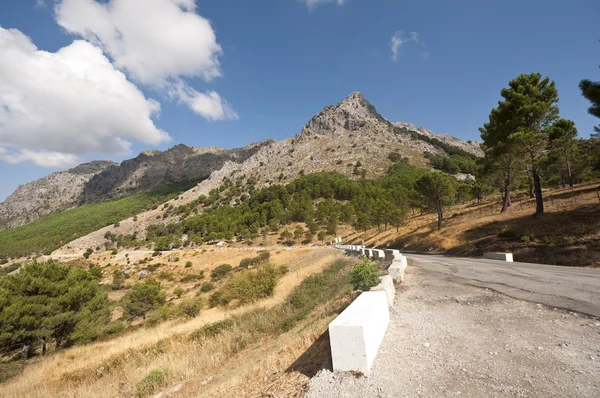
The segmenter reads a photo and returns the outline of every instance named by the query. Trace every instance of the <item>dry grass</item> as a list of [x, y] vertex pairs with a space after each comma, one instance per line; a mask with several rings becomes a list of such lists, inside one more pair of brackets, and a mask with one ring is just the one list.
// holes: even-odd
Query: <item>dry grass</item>
[[[530, 199], [522, 194], [514, 198], [512, 207], [505, 214], [500, 214], [500, 201], [491, 197], [479, 204], [472, 203], [456, 206], [449, 211], [441, 231], [437, 231], [435, 215], [429, 214], [413, 217], [397, 232], [393, 227], [385, 231], [372, 230], [362, 233], [345, 229], [345, 242], [358, 243], [364, 239], [367, 245], [391, 247], [420, 252], [447, 253], [468, 256], [477, 256], [489, 251], [513, 252], [516, 261], [522, 261], [562, 265], [589, 266], [600, 266], [600, 202], [597, 191], [600, 184], [591, 184], [578, 187], [545, 191], [545, 214], [541, 217], [535, 217], [535, 199]], [[504, 229], [513, 229], [517, 236], [513, 238], [501, 237], [497, 235]]]
[[[224, 338], [218, 341], [189, 342], [187, 336], [207, 324], [216, 322], [260, 308], [265, 310], [283, 302], [289, 293], [309, 275], [320, 272], [328, 265], [340, 258], [341, 254], [334, 250], [302, 249], [287, 253], [279, 260], [275, 254], [273, 260], [278, 264], [287, 265], [290, 270], [280, 281], [273, 297], [250, 306], [226, 310], [215, 308], [203, 311], [199, 316], [187, 321], [169, 321], [150, 329], [140, 328], [109, 341], [99, 342], [54, 353], [45, 358], [33, 360], [20, 375], [5, 383], [0, 392], [0, 396], [13, 397], [43, 397], [60, 395], [66, 397], [83, 397], [130, 396], [136, 392], [132, 389], [150, 370], [168, 368], [172, 376], [171, 381], [192, 379], [215, 371], [228, 355], [236, 350], [236, 340]], [[287, 259], [286, 263], [280, 262], [283, 258]]]

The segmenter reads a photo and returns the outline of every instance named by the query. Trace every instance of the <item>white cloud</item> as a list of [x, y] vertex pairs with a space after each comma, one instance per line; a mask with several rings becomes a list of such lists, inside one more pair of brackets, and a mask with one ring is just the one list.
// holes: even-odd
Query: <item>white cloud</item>
[[416, 32], [411, 32], [408, 36], [402, 31], [398, 31], [391, 37], [389, 45], [392, 53], [391, 58], [393, 62], [397, 61], [399, 57], [404, 54], [400, 51], [404, 45], [408, 43], [412, 43], [423, 48], [425, 57], [429, 55], [425, 45], [421, 40], [419, 34]]
[[298, 0], [306, 4], [309, 9], [309, 10], [313, 10], [315, 8], [319, 5], [327, 3], [335, 3], [340, 6], [345, 4], [346, 0]]
[[231, 107], [228, 102], [222, 99], [218, 93], [214, 91], [210, 91], [206, 93], [201, 93], [186, 85], [182, 82], [178, 82], [172, 85], [171, 95], [189, 106], [193, 111], [209, 120], [214, 121], [228, 119], [238, 119], [239, 117]]
[[169, 135], [156, 127], [151, 117], [160, 113], [160, 104], [144, 96], [120, 71], [116, 70], [99, 48], [87, 42], [78, 40], [54, 53], [38, 50], [27, 36], [15, 29], [8, 30], [0, 27], [0, 118], [0, 159], [12, 163], [31, 161], [44, 166], [70, 165], [78, 160], [79, 156], [92, 153], [115, 154], [130, 154], [131, 139], [148, 144], [156, 145], [169, 140]]
[[0, 147], [0, 160], [4, 161], [11, 164], [17, 164], [26, 161], [31, 161], [40, 167], [65, 168], [75, 166], [83, 161], [75, 155], [56, 152], [41, 151], [37, 152], [26, 149], [24, 149], [17, 151], [9, 151], [5, 148]]
[[[222, 51], [209, 20], [197, 14], [195, 0], [112, 0], [101, 3], [95, 0], [62, 0], [57, 3], [55, 9], [57, 22], [70, 33], [77, 35], [101, 47], [111, 58], [118, 69], [125, 71], [135, 80], [145, 85], [170, 93], [181, 91], [175, 86], [188, 85], [181, 79], [198, 77], [208, 82], [222, 75], [219, 59]], [[213, 111], [208, 119], [215, 120], [225, 119], [233, 113], [222, 112], [223, 117], [215, 118]], [[202, 108], [199, 112], [196, 106], [191, 109], [205, 117], [206, 113]], [[218, 106], [224, 109], [230, 106], [222, 100]], [[182, 102], [191, 106], [191, 102], [181, 97]], [[190, 87], [186, 87], [185, 91], [196, 91]]]

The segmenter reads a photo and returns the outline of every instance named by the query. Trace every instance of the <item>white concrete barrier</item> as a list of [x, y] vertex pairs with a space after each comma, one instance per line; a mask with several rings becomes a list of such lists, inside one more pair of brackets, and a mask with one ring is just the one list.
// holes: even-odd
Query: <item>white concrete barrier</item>
[[388, 268], [388, 272], [395, 282], [400, 283], [404, 281], [405, 270], [407, 267], [407, 258], [400, 254], [395, 255], [392, 263]]
[[392, 256], [400, 254], [400, 251], [395, 249], [388, 249], [389, 252], [391, 252]]
[[499, 260], [509, 262], [513, 262], [513, 254], [511, 253], [484, 253], [484, 258], [488, 259]]
[[382, 291], [386, 292], [389, 307], [393, 307], [394, 303], [395, 295], [395, 288], [392, 276], [390, 275], [385, 275], [380, 277], [380, 283], [376, 286], [370, 289], [370, 291]]
[[382, 341], [390, 321], [387, 294], [383, 291], [364, 292], [335, 319], [329, 325], [330, 344], [334, 371], [350, 371], [359, 372], [368, 376], [379, 347]]
[[372, 258], [373, 256], [373, 250], [371, 249], [366, 249], [365, 252], [366, 250], [366, 254], [368, 258]]

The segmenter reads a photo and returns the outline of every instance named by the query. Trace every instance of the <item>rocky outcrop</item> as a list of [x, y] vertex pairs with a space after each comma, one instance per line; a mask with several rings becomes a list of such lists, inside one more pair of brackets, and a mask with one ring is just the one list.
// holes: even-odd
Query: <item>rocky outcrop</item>
[[411, 131], [430, 138], [434, 138], [440, 141], [458, 148], [479, 157], [483, 157], [484, 153], [481, 147], [481, 143], [476, 141], [468, 140], [463, 140], [448, 134], [437, 134], [423, 127], [416, 128], [413, 124], [402, 122], [394, 122], [393, 125], [407, 131]]
[[203, 148], [178, 145], [163, 152], [155, 150], [144, 151], [134, 158], [118, 164], [107, 161], [97, 161], [80, 165], [70, 170], [55, 173], [30, 183], [21, 186], [0, 205], [0, 229], [17, 227], [34, 221], [42, 216], [88, 203], [101, 201], [149, 191], [183, 182], [198, 182], [208, 178], [213, 171], [221, 169], [226, 162], [242, 162], [257, 152], [262, 147], [272, 141], [265, 141], [260, 143], [251, 144], [243, 148], [227, 150], [214, 147]]
[[95, 161], [88, 163], [82, 164], [72, 169], [62, 172], [57, 172], [27, 184], [19, 186], [4, 202], [0, 203], [0, 230], [19, 226], [32, 222], [42, 216], [73, 207], [78, 201], [81, 196], [85, 186], [94, 176], [110, 167], [114, 167], [115, 163], [108, 161]]

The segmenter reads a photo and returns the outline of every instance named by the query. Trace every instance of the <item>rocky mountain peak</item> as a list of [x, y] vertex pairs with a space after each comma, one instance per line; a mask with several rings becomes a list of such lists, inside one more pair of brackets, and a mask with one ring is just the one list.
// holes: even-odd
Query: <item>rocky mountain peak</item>
[[336, 105], [331, 105], [324, 108], [319, 114], [312, 118], [297, 136], [298, 139], [302, 139], [316, 135], [331, 135], [347, 133], [360, 130], [366, 127], [372, 126], [376, 124], [385, 124], [386, 122], [371, 103], [359, 92], [353, 92], [342, 101]]

